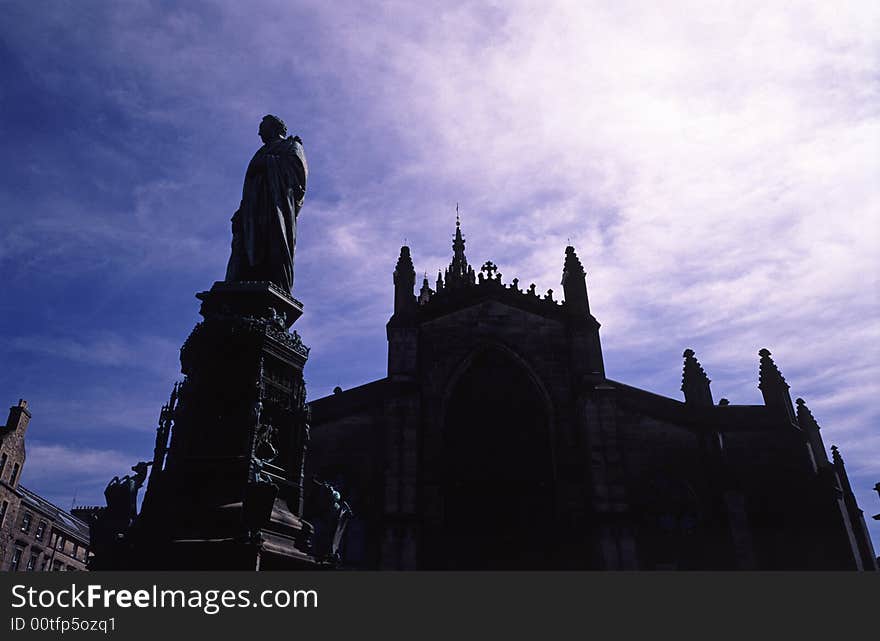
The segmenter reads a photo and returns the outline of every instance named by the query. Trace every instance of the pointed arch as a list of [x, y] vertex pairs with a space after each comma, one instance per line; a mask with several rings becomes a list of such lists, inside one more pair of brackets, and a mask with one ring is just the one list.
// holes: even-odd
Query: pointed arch
[[459, 365], [450, 377], [443, 400], [443, 449], [444, 525], [446, 544], [446, 567], [465, 569], [524, 569], [542, 567], [546, 560], [546, 546], [541, 542], [551, 528], [555, 513], [555, 467], [553, 459], [552, 406], [546, 390], [528, 363], [508, 347], [495, 343], [484, 343], [470, 353]]

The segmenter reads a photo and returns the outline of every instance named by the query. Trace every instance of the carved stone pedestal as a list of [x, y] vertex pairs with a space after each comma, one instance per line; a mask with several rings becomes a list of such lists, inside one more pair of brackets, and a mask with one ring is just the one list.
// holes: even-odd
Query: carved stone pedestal
[[288, 329], [302, 313], [302, 304], [268, 282], [216, 283], [209, 291], [198, 294], [204, 321], [197, 325], [181, 349], [182, 371], [185, 377], [168, 407], [165, 423], [160, 422], [153, 465], [141, 512], [127, 535], [132, 567], [156, 569], [276, 569], [315, 568], [316, 562], [310, 553], [312, 526], [303, 519], [303, 463], [308, 441], [308, 420], [302, 371], [309, 353], [296, 332]]

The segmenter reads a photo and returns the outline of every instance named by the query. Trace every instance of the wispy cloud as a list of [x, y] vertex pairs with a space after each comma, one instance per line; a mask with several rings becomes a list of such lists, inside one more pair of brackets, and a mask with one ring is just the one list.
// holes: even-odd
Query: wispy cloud
[[[880, 176], [880, 7], [875, 3], [592, 3], [559, 1], [539, 6], [532, 2], [448, 3], [430, 8], [408, 3], [221, 3], [195, 8], [142, 3], [36, 13], [22, 4], [14, 9], [16, 29], [2, 29], [2, 42], [19, 64], [26, 102], [43, 110], [24, 115], [1, 102], [28, 138], [7, 127], [13, 179], [0, 180], [0, 264], [22, 296], [40, 306], [32, 329], [4, 310], [4, 333], [18, 341], [13, 355], [105, 367], [151, 352], [152, 335], [157, 352], [171, 355], [195, 310], [191, 290], [221, 276], [228, 251], [229, 217], [238, 203], [244, 166], [257, 144], [256, 125], [262, 113], [277, 112], [305, 139], [312, 179], [298, 229], [296, 291], [307, 311], [297, 326], [312, 350], [308, 373], [315, 394], [381, 375], [394, 262], [405, 237], [430, 281], [449, 259], [455, 202], [460, 202], [470, 262], [496, 261], [505, 277], [558, 291], [564, 247], [570, 238], [587, 268], [592, 310], [600, 318], [608, 375], [658, 392], [678, 397], [681, 349], [694, 347], [713, 381], [714, 394], [738, 403], [758, 403], [756, 350], [769, 346], [796, 395], [805, 397], [822, 425], [826, 442], [838, 442], [855, 477], [863, 507], [877, 503], [869, 488], [877, 481], [878, 310]], [[73, 300], [62, 316], [72, 331], [62, 334], [44, 325], [61, 315], [26, 286], [37, 282], [64, 297], [64, 287], [114, 290], [100, 322]], [[60, 341], [49, 350], [39, 347], [47, 335]]]
[[146, 335], [128, 336], [112, 332], [103, 332], [90, 336], [86, 333], [76, 337], [54, 335], [27, 335], [12, 338], [4, 341], [9, 349], [18, 350], [72, 360], [80, 363], [112, 367], [143, 368], [166, 376], [175, 372], [179, 367], [177, 361], [179, 345], [166, 338]]
[[55, 504], [68, 510], [75, 495], [79, 500], [79, 504], [94, 502], [102, 506], [104, 500], [98, 501], [98, 497], [102, 497], [103, 489], [113, 477], [130, 473], [130, 469], [137, 461], [130, 455], [114, 449], [95, 449], [74, 447], [40, 441], [34, 441], [27, 444], [27, 460], [22, 479], [24, 485], [39, 492]]

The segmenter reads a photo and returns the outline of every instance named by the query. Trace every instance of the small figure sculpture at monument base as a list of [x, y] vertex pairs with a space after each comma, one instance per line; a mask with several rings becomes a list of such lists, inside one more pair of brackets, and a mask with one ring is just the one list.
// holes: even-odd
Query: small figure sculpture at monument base
[[95, 512], [89, 524], [90, 528], [91, 547], [94, 554], [89, 564], [90, 569], [121, 569], [120, 565], [125, 565], [126, 550], [130, 542], [126, 539], [137, 516], [137, 496], [147, 477], [147, 469], [154, 463], [142, 461], [131, 468], [135, 474], [122, 477], [114, 477], [107, 486], [104, 492], [107, 506]]
[[312, 481], [314, 489], [309, 501], [310, 520], [315, 527], [315, 554], [326, 564], [337, 567], [341, 562], [341, 548], [346, 527], [353, 514], [349, 504], [343, 499], [339, 490], [328, 482], [313, 477]]

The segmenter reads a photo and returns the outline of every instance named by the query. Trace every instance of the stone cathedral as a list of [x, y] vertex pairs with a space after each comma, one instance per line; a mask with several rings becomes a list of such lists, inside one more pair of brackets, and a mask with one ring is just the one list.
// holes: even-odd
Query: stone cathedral
[[353, 511], [342, 553], [344, 567], [370, 569], [591, 569], [613, 570], [760, 569], [877, 569], [876, 558], [840, 452], [832, 446], [829, 458], [818, 424], [802, 399], [792, 402], [788, 384], [766, 348], [759, 352], [759, 383], [764, 405], [737, 405], [713, 400], [709, 379], [691, 349], [683, 351], [682, 402], [607, 378], [604, 368], [598, 322], [590, 307], [585, 272], [573, 247], [566, 247], [562, 267], [562, 301], [521, 286], [516, 278], [506, 285], [491, 261], [476, 270], [466, 259], [463, 232], [456, 222], [452, 261], [432, 289], [426, 278], [418, 291], [410, 248], [402, 247], [393, 274], [394, 308], [387, 326], [388, 354], [387, 377], [312, 401], [306, 476], [328, 480], [343, 493]]

